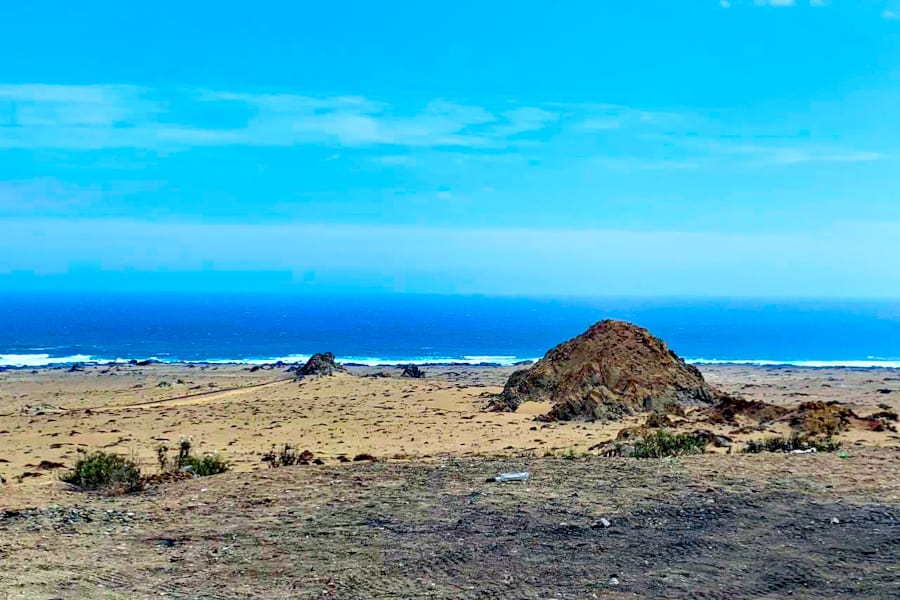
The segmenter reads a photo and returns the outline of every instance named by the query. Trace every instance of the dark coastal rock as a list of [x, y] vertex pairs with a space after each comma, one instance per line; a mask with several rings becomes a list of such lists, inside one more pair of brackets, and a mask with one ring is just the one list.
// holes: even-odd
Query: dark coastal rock
[[414, 364], [409, 364], [404, 367], [401, 377], [412, 378], [424, 378], [425, 376], [424, 371]]
[[342, 372], [346, 369], [341, 365], [335, 362], [334, 354], [330, 352], [314, 354], [297, 372], [298, 377], [332, 375], [336, 372]]
[[493, 411], [515, 411], [521, 403], [529, 401], [550, 402], [554, 407], [541, 419], [550, 421], [580, 419], [590, 421], [612, 419], [641, 412], [681, 412], [681, 406], [711, 405], [720, 395], [706, 383], [698, 369], [686, 363], [667, 347], [665, 343], [642, 328], [622, 321], [604, 320], [594, 325], [584, 333], [554, 348], [530, 368], [513, 372], [503, 391], [487, 408]]

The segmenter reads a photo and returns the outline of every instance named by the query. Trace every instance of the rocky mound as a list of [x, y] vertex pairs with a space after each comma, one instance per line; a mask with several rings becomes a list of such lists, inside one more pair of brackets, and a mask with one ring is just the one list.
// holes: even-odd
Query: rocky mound
[[334, 354], [330, 352], [314, 354], [297, 372], [298, 377], [332, 375], [337, 371], [345, 371], [346, 369], [341, 365], [336, 363]]
[[412, 378], [424, 378], [425, 376], [424, 371], [414, 364], [410, 364], [405, 366], [402, 372], [401, 377]]
[[660, 340], [642, 328], [622, 321], [604, 320], [594, 325], [584, 333], [554, 348], [530, 368], [513, 373], [502, 392], [488, 408], [494, 411], [515, 411], [521, 403], [528, 401], [552, 402], [553, 408], [544, 418], [548, 420], [583, 419], [587, 420], [612, 419], [637, 412], [679, 410], [681, 405], [710, 405], [719, 396], [704, 380], [699, 370], [683, 361]]

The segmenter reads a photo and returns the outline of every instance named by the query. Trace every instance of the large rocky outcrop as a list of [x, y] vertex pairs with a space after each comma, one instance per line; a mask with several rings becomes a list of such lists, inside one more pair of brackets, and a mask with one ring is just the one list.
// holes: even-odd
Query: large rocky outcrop
[[346, 369], [341, 365], [335, 362], [334, 354], [330, 352], [314, 354], [297, 372], [297, 377], [331, 375], [338, 371], [345, 371]]
[[612, 419], [642, 411], [679, 411], [682, 405], [711, 405], [719, 396], [704, 380], [699, 370], [683, 361], [660, 340], [642, 328], [622, 321], [604, 320], [594, 325], [584, 333], [554, 348], [530, 368], [512, 373], [502, 393], [488, 406], [491, 411], [515, 411], [523, 401], [552, 402], [553, 408], [544, 418], [551, 420], [583, 419], [587, 420]]

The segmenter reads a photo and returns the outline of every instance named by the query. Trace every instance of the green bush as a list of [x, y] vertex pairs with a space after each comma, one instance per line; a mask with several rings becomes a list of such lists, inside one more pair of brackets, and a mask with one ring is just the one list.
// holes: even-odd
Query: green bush
[[227, 472], [230, 468], [227, 462], [217, 454], [206, 455], [202, 457], [194, 456], [191, 452], [191, 442], [183, 438], [179, 444], [177, 456], [173, 459], [168, 458], [168, 447], [161, 445], [157, 448], [157, 458], [161, 473], [187, 471], [199, 477], [214, 475]]
[[61, 480], [83, 490], [92, 490], [107, 489], [126, 492], [138, 491], [144, 486], [140, 470], [136, 463], [131, 459], [118, 455], [98, 451], [92, 454], [82, 453], [73, 470], [60, 475]]
[[789, 437], [772, 437], [759, 440], [749, 440], [741, 452], [746, 453], [779, 452], [787, 453], [796, 450], [803, 450], [814, 449], [818, 452], [833, 452], [840, 449], [841, 443], [830, 438], [817, 439], [804, 436], [796, 433]]
[[654, 458], [673, 457], [704, 453], [708, 440], [687, 433], [675, 434], [665, 430], [659, 430], [646, 435], [643, 439], [636, 441], [631, 456], [635, 458]]
[[195, 475], [201, 477], [209, 476], [223, 473], [228, 471], [230, 467], [226, 461], [216, 454], [212, 454], [201, 457], [189, 456], [184, 462], [183, 467]]

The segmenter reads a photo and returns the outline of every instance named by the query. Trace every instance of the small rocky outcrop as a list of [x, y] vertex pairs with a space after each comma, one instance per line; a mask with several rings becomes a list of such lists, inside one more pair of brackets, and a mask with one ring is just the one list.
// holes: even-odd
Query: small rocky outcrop
[[330, 352], [314, 354], [297, 372], [297, 377], [332, 375], [336, 372], [344, 372], [346, 369], [341, 365], [335, 362], [335, 358], [334, 354]]
[[409, 364], [404, 367], [402, 372], [401, 377], [412, 378], [424, 378], [426, 373], [415, 364]]
[[774, 405], [759, 401], [748, 400], [738, 397], [723, 395], [715, 405], [702, 411], [701, 415], [708, 423], [722, 425], [738, 425], [740, 418], [758, 423], [767, 423], [777, 420], [789, 412], [788, 408]]
[[707, 384], [699, 370], [683, 361], [660, 340], [645, 329], [623, 321], [605, 320], [595, 324], [584, 333], [554, 348], [530, 368], [513, 373], [501, 394], [493, 400], [488, 408], [494, 411], [515, 411], [521, 403], [528, 401], [551, 402], [554, 407], [542, 420], [607, 420], [641, 412], [680, 412], [683, 406], [709, 406], [721, 395]]

